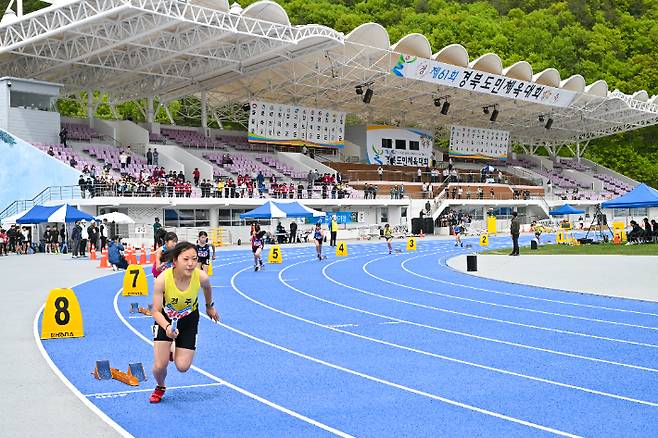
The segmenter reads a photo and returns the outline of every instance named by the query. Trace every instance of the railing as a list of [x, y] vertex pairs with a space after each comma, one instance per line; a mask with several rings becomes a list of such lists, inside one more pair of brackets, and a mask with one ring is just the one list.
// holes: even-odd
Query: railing
[[[423, 171], [419, 180], [417, 172], [410, 172], [406, 170], [384, 170], [380, 178], [378, 171], [374, 169], [372, 170], [347, 170], [341, 172], [344, 179], [351, 182], [362, 181], [402, 182], [421, 182], [442, 183], [446, 178], [442, 175], [438, 175], [432, 176], [430, 172]], [[454, 177], [447, 177], [447, 183], [465, 183], [482, 184], [486, 183], [487, 179], [493, 179], [493, 183], [513, 185], [524, 185], [541, 186], [542, 184], [538, 181], [519, 177], [511, 175], [503, 175], [501, 180], [494, 176], [484, 177], [478, 172], [463, 172]]]
[[31, 208], [36, 205], [42, 204], [48, 201], [64, 200], [73, 199], [78, 199], [82, 198], [80, 187], [76, 185], [77, 186], [54, 186], [48, 187], [38, 194], [31, 200], [19, 200], [15, 201], [3, 210], [0, 214], [0, 220]]

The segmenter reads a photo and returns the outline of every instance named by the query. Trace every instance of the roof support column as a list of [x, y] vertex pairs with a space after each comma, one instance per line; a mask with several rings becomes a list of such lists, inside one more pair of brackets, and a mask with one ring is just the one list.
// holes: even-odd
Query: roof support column
[[151, 125], [154, 121], [154, 98], [152, 95], [148, 97], [147, 102], [147, 123]]
[[214, 119], [217, 123], [220, 129], [224, 129], [223, 123], [222, 122], [218, 116], [216, 111], [215, 109], [212, 113]]
[[87, 115], [89, 126], [93, 128], [93, 117], [94, 113], [93, 100], [93, 90], [89, 89], [87, 91]]
[[208, 100], [207, 92], [202, 90], [201, 95], [201, 127], [202, 125], [204, 135], [208, 136], [208, 116], [207, 112]]
[[176, 125], [175, 121], [174, 120], [168, 107], [168, 103], [170, 102], [163, 102], [162, 105], [169, 120], [171, 125]]

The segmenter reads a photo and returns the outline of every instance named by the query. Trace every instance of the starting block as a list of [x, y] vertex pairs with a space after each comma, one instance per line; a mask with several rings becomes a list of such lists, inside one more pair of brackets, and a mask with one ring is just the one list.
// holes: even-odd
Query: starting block
[[129, 373], [125, 373], [115, 368], [110, 368], [112, 377], [114, 379], [131, 386], [139, 386], [139, 382], [137, 378]]
[[129, 313], [133, 314], [134, 313], [138, 313], [139, 311], [139, 303], [130, 303], [130, 308]]
[[139, 382], [146, 380], [146, 375], [142, 363], [129, 364], [129, 369], [127, 373], [125, 373], [117, 369], [110, 366], [109, 360], [96, 361], [96, 366], [92, 374], [97, 380], [109, 380], [114, 379], [131, 386], [139, 386]]
[[109, 360], [100, 360], [96, 362], [96, 366], [93, 372], [94, 377], [99, 380], [112, 380], [112, 375], [111, 373]]
[[140, 362], [136, 362], [138, 363], [129, 363], [128, 368], [128, 374], [135, 377], [138, 381], [139, 382], [141, 382], [147, 380], [147, 379], [144, 367], [142, 363]]
[[152, 316], [152, 313], [153, 305], [149, 303], [147, 308], [140, 307], [138, 308], [138, 312], [147, 316]]

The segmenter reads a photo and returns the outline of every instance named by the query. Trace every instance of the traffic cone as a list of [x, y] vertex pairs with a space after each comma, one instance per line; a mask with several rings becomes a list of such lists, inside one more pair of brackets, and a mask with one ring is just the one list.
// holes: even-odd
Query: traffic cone
[[107, 248], [103, 248], [101, 252], [101, 255], [99, 268], [108, 268], [110, 267], [108, 263], [108, 255]]
[[141, 246], [139, 262], [140, 265], [144, 265], [147, 263], [146, 260], [146, 253], [145, 246], [143, 243]]
[[90, 256], [90, 260], [97, 260], [97, 257], [95, 245], [91, 245], [90, 252], [89, 250]]
[[136, 256], [135, 254], [135, 250], [133, 246], [130, 246], [130, 264], [137, 264]]

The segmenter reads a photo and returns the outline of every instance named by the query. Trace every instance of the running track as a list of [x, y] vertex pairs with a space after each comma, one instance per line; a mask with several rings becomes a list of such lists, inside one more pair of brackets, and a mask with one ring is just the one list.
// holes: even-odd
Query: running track
[[[138, 436], [242, 435], [247, 436], [546, 436], [658, 436], [658, 304], [578, 294], [489, 280], [453, 271], [445, 263], [448, 258], [472, 250], [453, 247], [453, 241], [419, 241], [418, 252], [404, 252], [404, 242], [394, 243], [403, 252], [388, 256], [384, 243], [350, 245], [348, 258], [313, 259], [314, 248], [284, 248], [284, 262], [253, 273], [250, 251], [219, 252], [212, 279], [221, 325], [201, 318], [194, 368], [182, 375], [170, 365], [167, 394], [160, 405], [150, 405], [147, 399], [154, 385], [152, 375], [151, 318], [128, 314], [129, 302], [149, 303], [148, 298], [120, 297], [122, 273], [87, 282], [74, 288], [83, 310], [86, 337], [44, 342], [45, 352], [80, 397], [122, 433]], [[114, 367], [126, 370], [128, 362], [143, 361], [150, 378], [136, 390], [116, 381], [97, 381], [89, 375], [97, 359], [109, 359]], [[509, 239], [491, 239], [492, 248], [509, 245]]]

